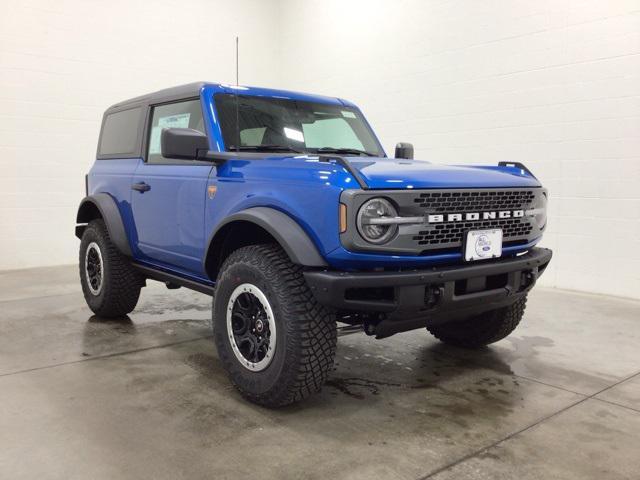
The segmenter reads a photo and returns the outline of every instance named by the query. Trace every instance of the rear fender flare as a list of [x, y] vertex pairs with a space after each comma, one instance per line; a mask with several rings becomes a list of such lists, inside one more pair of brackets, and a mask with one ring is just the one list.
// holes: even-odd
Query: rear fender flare
[[76, 237], [81, 238], [87, 224], [92, 220], [101, 217], [105, 223], [107, 229], [111, 240], [118, 250], [126, 256], [131, 257], [132, 253], [129, 241], [119, 209], [113, 197], [106, 193], [99, 193], [85, 197], [82, 201], [78, 208], [76, 220], [77, 225], [75, 231]]

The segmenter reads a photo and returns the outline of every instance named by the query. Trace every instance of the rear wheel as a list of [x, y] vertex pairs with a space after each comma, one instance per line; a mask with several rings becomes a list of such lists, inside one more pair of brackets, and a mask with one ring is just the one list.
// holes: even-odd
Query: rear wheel
[[144, 280], [133, 268], [128, 258], [120, 253], [110, 239], [108, 231], [102, 219], [97, 219], [90, 222], [86, 228], [81, 239], [79, 261], [79, 270], [81, 283], [84, 296], [89, 307], [96, 315], [106, 318], [123, 316], [131, 312], [136, 306]]
[[336, 346], [336, 324], [334, 315], [316, 302], [303, 277], [301, 267], [292, 263], [284, 251], [278, 245], [254, 245], [238, 249], [228, 257], [219, 273], [213, 303], [213, 317], [214, 337], [220, 359], [231, 380], [243, 396], [256, 403], [271, 407], [283, 406], [303, 399], [309, 395], [320, 390], [333, 363]]
[[478, 348], [498, 341], [506, 337], [517, 327], [523, 316], [526, 304], [526, 295], [513, 304], [507, 307], [494, 310], [459, 321], [437, 325], [428, 326], [427, 330], [442, 342], [452, 345], [465, 348]]

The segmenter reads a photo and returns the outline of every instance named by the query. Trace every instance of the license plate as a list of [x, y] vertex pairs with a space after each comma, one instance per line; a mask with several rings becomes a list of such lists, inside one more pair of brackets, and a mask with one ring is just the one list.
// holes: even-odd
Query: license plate
[[502, 253], [502, 247], [503, 233], [502, 229], [490, 229], [486, 230], [474, 230], [467, 232], [465, 241], [464, 252], [466, 262], [500, 257]]

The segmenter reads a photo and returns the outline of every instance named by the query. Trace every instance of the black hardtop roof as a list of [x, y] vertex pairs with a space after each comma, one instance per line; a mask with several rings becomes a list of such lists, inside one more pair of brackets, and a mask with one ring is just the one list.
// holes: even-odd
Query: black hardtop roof
[[[140, 106], [144, 106], [175, 101], [187, 98], [193, 98], [199, 96], [201, 89], [206, 86], [221, 86], [221, 83], [211, 82], [205, 82], [201, 81], [173, 87], [161, 90], [117, 103], [108, 108], [105, 114], [111, 113], [115, 111], [124, 110]], [[302, 101], [337, 104], [335, 105], [356, 106], [351, 103], [338, 98], [292, 91], [258, 87], [241, 86], [242, 91], [241, 95], [246, 95], [271, 96], [281, 98], [288, 98]]]
[[140, 104], [151, 104], [174, 100], [187, 97], [193, 97], [198, 96], [202, 87], [214, 83], [201, 81], [168, 88], [122, 101], [115, 104], [108, 108], [107, 111], [122, 109], [122, 107], [132, 106]]

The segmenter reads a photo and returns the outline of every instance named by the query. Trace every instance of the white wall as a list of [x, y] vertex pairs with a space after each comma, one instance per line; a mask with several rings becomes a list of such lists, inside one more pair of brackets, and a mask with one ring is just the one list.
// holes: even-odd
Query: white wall
[[83, 177], [93, 160], [101, 113], [107, 106], [119, 100], [169, 86], [201, 79], [228, 82], [234, 79], [234, 36], [241, 35], [241, 83], [288, 88], [349, 98], [362, 106], [390, 154], [396, 141], [413, 141], [418, 158], [445, 163], [495, 163], [501, 160], [523, 161], [540, 177], [552, 194], [550, 226], [545, 241], [557, 254], [542, 284], [640, 298], [640, 0], [552, 0], [456, 1], [434, 0], [244, 0], [68, 1], [0, 1], [0, 269], [76, 262], [77, 243], [71, 237], [75, 209], [83, 191]]
[[[551, 191], [551, 222], [544, 243], [555, 250], [555, 259], [540, 283], [559, 287], [640, 298], [640, 1], [609, 0], [573, 1], [566, 0], [442, 1], [322, 0], [314, 1], [283, 0], [281, 41], [282, 87], [345, 97], [361, 106], [390, 154], [396, 141], [414, 142], [417, 158], [444, 163], [494, 163], [505, 160], [525, 162]], [[313, 27], [301, 20], [313, 18]]]
[[272, 2], [257, 0], [159, 0], [143, 2], [120, 0], [0, 0], [0, 270], [77, 262], [77, 245], [73, 237], [75, 211], [84, 191], [84, 176], [94, 160], [102, 112], [110, 105], [128, 98], [175, 85], [208, 79], [235, 83], [235, 36], [240, 34], [243, 52], [241, 73], [256, 83], [271, 86], [275, 84], [273, 61], [277, 49], [273, 28], [277, 15]]

